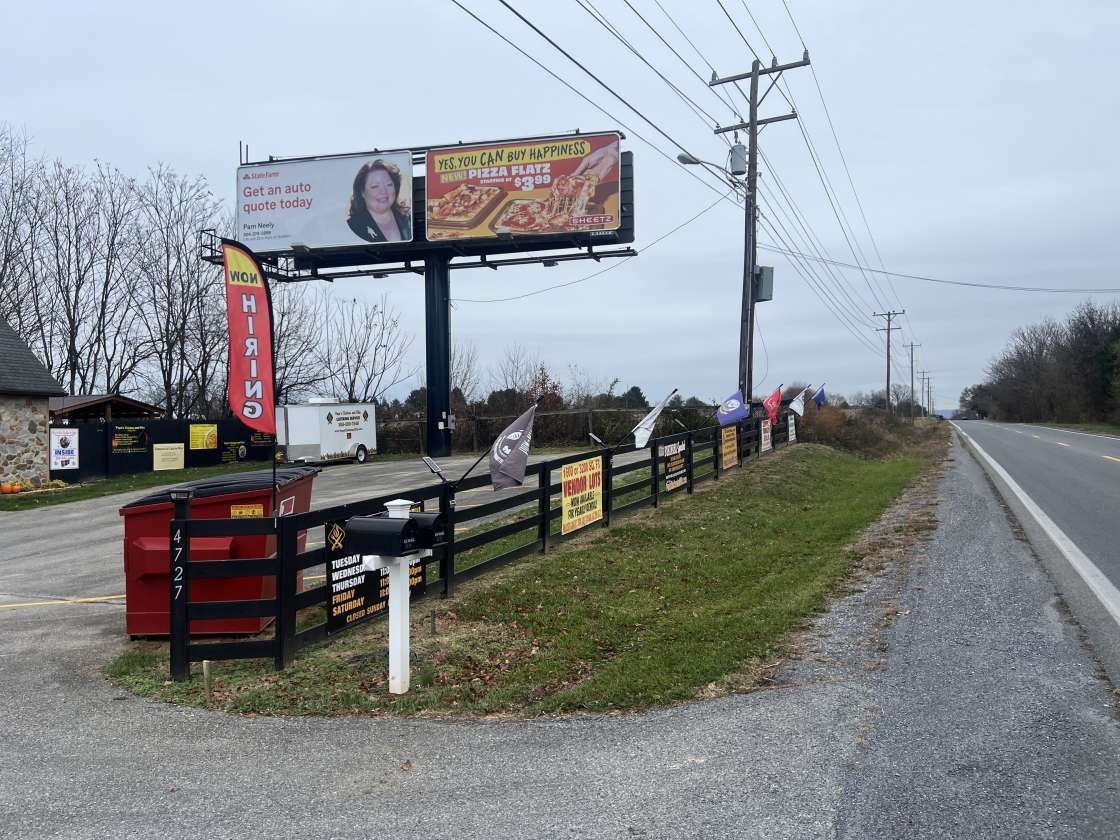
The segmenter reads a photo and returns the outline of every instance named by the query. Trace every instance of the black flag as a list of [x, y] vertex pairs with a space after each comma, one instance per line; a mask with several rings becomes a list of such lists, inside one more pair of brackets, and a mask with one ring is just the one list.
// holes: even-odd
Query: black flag
[[537, 406], [535, 402], [529, 409], [503, 430], [491, 447], [489, 463], [492, 484], [496, 490], [523, 485], [532, 435], [532, 428]]

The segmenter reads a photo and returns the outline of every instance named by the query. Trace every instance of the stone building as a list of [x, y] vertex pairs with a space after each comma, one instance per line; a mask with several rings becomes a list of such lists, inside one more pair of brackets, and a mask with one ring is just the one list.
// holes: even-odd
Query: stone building
[[66, 394], [27, 346], [5, 321], [0, 318], [0, 482], [27, 481], [37, 488], [49, 479], [49, 398]]

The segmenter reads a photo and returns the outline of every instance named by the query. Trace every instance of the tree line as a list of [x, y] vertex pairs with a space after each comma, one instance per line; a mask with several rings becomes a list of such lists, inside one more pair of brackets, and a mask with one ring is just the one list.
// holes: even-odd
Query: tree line
[[[218, 417], [226, 414], [227, 336], [222, 270], [199, 259], [198, 235], [200, 230], [230, 231], [232, 219], [203, 177], [180, 174], [167, 165], [154, 166], [137, 178], [101, 161], [88, 168], [33, 156], [28, 136], [0, 123], [0, 313], [70, 394], [124, 394], [161, 406], [168, 417]], [[314, 393], [329, 392], [349, 401], [375, 401], [415, 373], [407, 358], [412, 342], [387, 294], [375, 302], [338, 297], [298, 284], [273, 285], [277, 396], [280, 401], [295, 401]]]
[[990, 364], [984, 381], [964, 389], [960, 397], [960, 408], [966, 415], [1015, 422], [1120, 422], [1120, 305], [1089, 302], [1081, 303], [1063, 322], [1048, 319], [1014, 330], [1004, 350]]

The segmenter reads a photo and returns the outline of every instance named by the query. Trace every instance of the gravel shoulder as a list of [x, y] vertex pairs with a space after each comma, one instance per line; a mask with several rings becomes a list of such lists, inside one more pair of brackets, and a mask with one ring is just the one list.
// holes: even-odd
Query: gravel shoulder
[[1019, 540], [978, 465], [954, 442], [946, 476], [937, 484], [937, 530], [917, 550], [907, 549], [895, 524], [869, 535], [867, 573], [802, 637], [800, 658], [775, 672], [772, 688], [643, 714], [493, 722], [243, 718], [140, 700], [102, 681], [97, 670], [119, 645], [119, 607], [76, 607], [64, 616], [53, 610], [14, 610], [0, 616], [0, 744], [0, 838], [370, 837], [391, 831], [399, 838], [674, 838], [1113, 837], [1120, 820], [1120, 732], [1116, 699], [1027, 544]]

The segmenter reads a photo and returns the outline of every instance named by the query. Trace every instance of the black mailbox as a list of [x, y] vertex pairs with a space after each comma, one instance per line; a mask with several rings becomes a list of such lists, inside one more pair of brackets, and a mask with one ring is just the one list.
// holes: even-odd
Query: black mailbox
[[417, 523], [419, 530], [417, 546], [424, 549], [430, 549], [446, 542], [446, 536], [445, 521], [443, 515], [438, 513], [410, 513], [410, 518]]
[[346, 526], [345, 551], [350, 554], [393, 556], [401, 556], [416, 552], [420, 546], [418, 541], [420, 528], [417, 522], [410, 518], [406, 519], [389, 518], [385, 513], [376, 515], [353, 517], [348, 520]]

